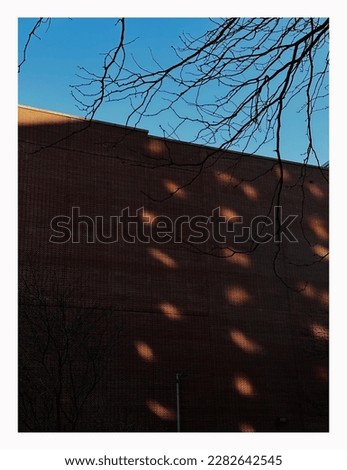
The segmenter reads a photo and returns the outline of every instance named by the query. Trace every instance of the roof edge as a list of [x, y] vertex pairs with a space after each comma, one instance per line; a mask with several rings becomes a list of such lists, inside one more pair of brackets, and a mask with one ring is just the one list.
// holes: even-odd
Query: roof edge
[[[60, 116], [68, 117], [68, 118], [81, 121], [89, 121], [89, 119], [84, 117], [61, 112], [34, 107], [33, 106], [18, 104], [18, 108], [26, 109], [38, 112]], [[134, 130], [148, 134], [149, 132], [148, 130], [141, 128], [123, 125], [106, 121], [99, 120], [95, 119], [92, 119], [91, 122], [106, 125], [125, 129], [129, 129]]]
[[[212, 151], [219, 151], [227, 153], [245, 156], [251, 158], [262, 159], [270, 161], [278, 162], [278, 158], [274, 157], [244, 152], [229, 149], [229, 150], [191, 142], [172, 139], [154, 135], [149, 133], [149, 130], [141, 128], [123, 125], [101, 120], [93, 119], [91, 122], [114, 127], [138, 131], [146, 134], [150, 137], [160, 140], [186, 145], [193, 146]], [[39, 108], [27, 105], [18, 104], [18, 108], [27, 109], [38, 112], [62, 116], [81, 121], [88, 121], [88, 119], [80, 116]], [[314, 168], [318, 168], [324, 171], [329, 171], [329, 167], [326, 164], [322, 165], [306, 164], [307, 167]], [[303, 166], [303, 162], [297, 162], [285, 159], [281, 159], [281, 162], [286, 164], [299, 166]]]

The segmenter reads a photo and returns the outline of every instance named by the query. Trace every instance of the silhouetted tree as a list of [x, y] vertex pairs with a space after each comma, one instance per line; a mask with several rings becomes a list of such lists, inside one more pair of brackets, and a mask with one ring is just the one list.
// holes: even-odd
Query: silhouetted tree
[[93, 117], [101, 105], [105, 102], [126, 100], [132, 109], [125, 123], [136, 125], [144, 118], [170, 111], [174, 127], [164, 130], [165, 136], [176, 136], [180, 127], [188, 125], [190, 130], [195, 133], [194, 142], [217, 145], [222, 149], [239, 149], [246, 151], [252, 146], [255, 153], [267, 142], [274, 140], [276, 154], [280, 163], [282, 127], [286, 111], [291, 101], [296, 100], [300, 111], [306, 112], [306, 131], [308, 140], [305, 162], [313, 158], [314, 163], [320, 164], [314, 145], [312, 122], [312, 115], [327, 104], [328, 44], [329, 20], [320, 18], [229, 18], [219, 20], [211, 20], [212, 28], [200, 37], [194, 38], [188, 34], [181, 35], [181, 47], [174, 48], [177, 59], [164, 68], [153, 58], [152, 64], [141, 64], [138, 57], [127, 57], [127, 45], [125, 41], [125, 20], [121, 19], [117, 23], [120, 29], [118, 44], [105, 54], [101, 72], [90, 71], [80, 66], [82, 83], [73, 87], [73, 93], [86, 117]]
[[[80, 419], [93, 398], [96, 388], [101, 380], [110, 354], [119, 343], [121, 328], [112, 311], [95, 308], [85, 308], [73, 305], [72, 290], [64, 287], [58, 277], [49, 275], [44, 279], [44, 271], [22, 270], [20, 279], [19, 302], [19, 429], [23, 431], [74, 431], [78, 427]], [[104, 419], [106, 411], [100, 404], [99, 419]]]
[[[170, 122], [167, 126], [161, 125], [163, 136], [178, 138], [180, 130], [189, 127], [192, 142], [215, 146], [198, 161], [179, 162], [168, 152], [165, 160], [158, 163], [144, 162], [150, 168], [156, 165], [190, 169], [190, 174], [175, 192], [193, 183], [208, 165], [216, 161], [225, 150], [236, 150], [238, 155], [231, 168], [231, 176], [237, 169], [237, 160], [241, 160], [244, 152], [257, 153], [269, 142], [273, 142], [276, 161], [266, 172], [272, 171], [277, 165], [277, 182], [269, 204], [268, 215], [272, 212], [274, 206], [281, 206], [284, 183], [284, 173], [282, 155], [282, 144], [286, 134], [286, 124], [293, 113], [293, 109], [304, 115], [302, 122], [307, 136], [301, 175], [293, 186], [301, 187], [302, 201], [298, 208], [300, 224], [305, 240], [310, 244], [303, 228], [307, 166], [310, 162], [321, 168], [323, 162], [316, 151], [314, 125], [315, 114], [327, 107], [329, 56], [328, 44], [329, 22], [327, 18], [231, 18], [211, 20], [211, 28], [199, 37], [192, 37], [189, 33], [180, 35], [181, 46], [173, 47], [175, 55], [170, 64], [164, 67], [152, 56], [151, 63], [142, 64], [140, 58], [128, 53], [130, 40], [126, 35], [126, 19], [116, 20], [118, 38], [104, 57], [99, 71], [79, 66], [79, 83], [72, 86], [72, 93], [80, 110], [85, 114], [88, 123], [77, 132], [86, 129], [104, 103], [126, 103], [130, 110], [124, 124], [137, 126], [146, 118], [162, 115]], [[49, 19], [39, 18], [28, 38], [20, 66], [24, 63], [30, 39]], [[283, 282], [276, 266], [281, 247], [279, 243], [274, 260], [274, 271]], [[245, 177], [238, 184], [255, 180]], [[327, 181], [327, 173], [321, 170], [322, 178]], [[281, 231], [281, 221], [277, 219], [277, 230]], [[258, 247], [253, 242], [250, 252]], [[227, 256], [231, 256], [236, 252], [231, 249]], [[315, 262], [326, 258], [325, 254]], [[261, 178], [264, 173], [255, 177]]]

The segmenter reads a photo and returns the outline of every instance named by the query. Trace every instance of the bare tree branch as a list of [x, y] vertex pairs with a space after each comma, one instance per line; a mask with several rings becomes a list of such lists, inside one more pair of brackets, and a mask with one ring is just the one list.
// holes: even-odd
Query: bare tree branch
[[25, 62], [26, 62], [28, 49], [31, 41], [34, 36], [38, 39], [42, 39], [37, 35], [37, 32], [43, 24], [49, 23], [48, 24], [46, 31], [47, 32], [50, 26], [51, 22], [51, 18], [44, 18], [40, 17], [37, 21], [31, 31], [29, 32], [28, 37], [23, 49], [23, 56], [21, 61], [18, 66], [18, 73], [20, 73], [21, 69], [21, 68]]

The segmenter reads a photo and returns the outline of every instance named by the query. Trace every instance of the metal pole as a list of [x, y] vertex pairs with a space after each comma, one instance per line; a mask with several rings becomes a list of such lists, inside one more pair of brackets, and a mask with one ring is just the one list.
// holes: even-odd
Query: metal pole
[[180, 379], [181, 375], [180, 373], [176, 373], [176, 396], [177, 414], [177, 432], [179, 432], [181, 431], [180, 412]]

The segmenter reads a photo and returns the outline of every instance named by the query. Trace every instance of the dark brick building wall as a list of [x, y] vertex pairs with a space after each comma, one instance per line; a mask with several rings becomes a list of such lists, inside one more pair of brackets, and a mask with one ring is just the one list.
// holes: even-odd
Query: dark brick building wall
[[[184, 214], [209, 216], [217, 206], [226, 217], [243, 215], [247, 224], [254, 216], [268, 214], [281, 170], [275, 160], [227, 152], [223, 154], [204, 147], [152, 137], [145, 131], [96, 122], [89, 125], [84, 120], [20, 106], [19, 111], [19, 225], [20, 345], [19, 430], [27, 431], [176, 431], [176, 372], [183, 373], [180, 382], [182, 431], [242, 432], [253, 431], [328, 431], [328, 273], [326, 253], [328, 249], [328, 198], [327, 171], [292, 163], [284, 163], [284, 183], [281, 198], [284, 215], [300, 214], [292, 227], [299, 243], [263, 244], [249, 254], [247, 243], [240, 246], [245, 253], [236, 254], [210, 240], [200, 245], [165, 243], [87, 243], [86, 223], [82, 229], [81, 243], [50, 244], [51, 219], [59, 214], [69, 216], [73, 207], [80, 207], [81, 214], [91, 217], [119, 215], [126, 206], [132, 215], [141, 206], [150, 220], [159, 215], [167, 215], [174, 219]], [[196, 163], [202, 161], [209, 153], [213, 154], [198, 177]]]

